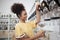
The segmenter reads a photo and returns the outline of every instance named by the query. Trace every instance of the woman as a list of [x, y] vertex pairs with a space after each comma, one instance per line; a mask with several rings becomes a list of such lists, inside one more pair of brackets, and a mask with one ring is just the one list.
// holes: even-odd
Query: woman
[[17, 40], [35, 40], [39, 38], [39, 37], [43, 37], [44, 35], [44, 31], [41, 31], [39, 32], [35, 35], [34, 36], [33, 30], [40, 21], [40, 16], [39, 5], [40, 5], [37, 1], [36, 6], [36, 20], [28, 22], [25, 22], [27, 18], [27, 13], [24, 6], [22, 5], [24, 4], [19, 3], [21, 4], [17, 3], [13, 4], [11, 8], [12, 12], [17, 15], [17, 16], [19, 19], [19, 23], [16, 24], [15, 29], [15, 35]]

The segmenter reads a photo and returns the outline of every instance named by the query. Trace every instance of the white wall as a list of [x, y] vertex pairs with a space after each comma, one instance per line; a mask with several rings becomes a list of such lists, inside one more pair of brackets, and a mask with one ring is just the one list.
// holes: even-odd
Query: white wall
[[25, 7], [28, 14], [30, 10], [31, 9], [33, 4], [34, 4], [35, 0], [0, 0], [0, 12], [8, 14], [6, 13], [12, 13], [10, 8], [12, 8], [10, 7], [14, 4], [12, 3], [23, 3], [23, 4]]

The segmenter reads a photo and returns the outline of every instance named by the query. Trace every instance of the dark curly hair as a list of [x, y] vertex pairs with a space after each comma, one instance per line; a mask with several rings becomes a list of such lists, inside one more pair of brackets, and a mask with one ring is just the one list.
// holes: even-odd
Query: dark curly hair
[[19, 3], [14, 3], [11, 8], [12, 12], [17, 15], [18, 19], [19, 17], [20, 16], [22, 11], [26, 9], [24, 8], [23, 4]]

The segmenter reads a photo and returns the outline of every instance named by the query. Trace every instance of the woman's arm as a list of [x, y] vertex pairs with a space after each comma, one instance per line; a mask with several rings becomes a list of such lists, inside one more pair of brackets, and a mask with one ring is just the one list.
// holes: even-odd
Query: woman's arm
[[[37, 25], [40, 21], [40, 8], [39, 10], [40, 6], [40, 3], [38, 1], [36, 4], [36, 23]], [[41, 30], [38, 32], [37, 33], [34, 37], [30, 38], [32, 40], [39, 39], [37, 38], [44, 37], [45, 36], [45, 32], [42, 30]]]
[[30, 37], [25, 37], [25, 36], [19, 39], [16, 40], [34, 40], [45, 36], [45, 32], [42, 30], [41, 30], [38, 32], [37, 33], [34, 37], [28, 38]]
[[40, 10], [39, 12], [40, 8], [39, 10], [40, 6], [39, 8], [40, 4], [38, 1], [36, 4], [36, 23], [37, 25], [40, 21]]
[[33, 37], [29, 39], [34, 40], [45, 36], [45, 32], [42, 30], [41, 29], [38, 33], [37, 31], [37, 34]]

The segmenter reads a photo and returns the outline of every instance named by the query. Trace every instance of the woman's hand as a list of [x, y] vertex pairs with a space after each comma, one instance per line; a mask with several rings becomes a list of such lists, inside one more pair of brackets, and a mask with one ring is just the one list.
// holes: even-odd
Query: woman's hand
[[44, 37], [45, 35], [45, 31], [41, 30], [38, 32], [40, 35], [40, 37]]
[[23, 36], [25, 37], [18, 39], [21, 40], [33, 40], [29, 37], [27, 36]]
[[33, 40], [29, 38], [25, 38], [27, 39], [23, 39], [26, 40]]
[[36, 11], [40, 11], [40, 3], [38, 2], [36, 2]]

